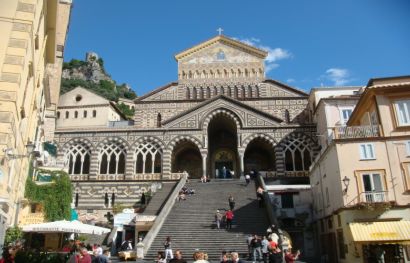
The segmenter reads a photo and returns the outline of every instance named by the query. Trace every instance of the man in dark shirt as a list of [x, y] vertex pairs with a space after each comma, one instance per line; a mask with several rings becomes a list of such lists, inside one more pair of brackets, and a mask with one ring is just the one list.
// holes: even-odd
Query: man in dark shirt
[[174, 258], [169, 261], [169, 263], [187, 263], [187, 261], [186, 260], [182, 258], [182, 252], [180, 250], [176, 250], [175, 253], [175, 254]]

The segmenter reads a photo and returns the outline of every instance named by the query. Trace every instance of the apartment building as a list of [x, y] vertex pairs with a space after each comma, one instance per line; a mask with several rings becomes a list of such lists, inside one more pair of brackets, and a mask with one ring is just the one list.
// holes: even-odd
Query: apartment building
[[329, 89], [325, 91], [318, 89], [312, 89], [309, 99], [309, 106], [314, 118], [317, 122], [321, 151], [310, 168], [310, 180], [313, 198], [313, 212], [321, 247], [321, 254], [323, 262], [410, 262], [410, 251], [408, 246], [410, 239], [410, 119], [410, 76], [371, 79], [365, 87]]
[[71, 10], [71, 0], [5, 0], [1, 2], [0, 15], [0, 84], [0, 220], [0, 245], [4, 242], [5, 230], [19, 221], [19, 211], [29, 204], [24, 198], [25, 183], [30, 170], [30, 166], [37, 163], [37, 158], [44, 161], [44, 142], [53, 141], [56, 111], [59, 94], [64, 48]]

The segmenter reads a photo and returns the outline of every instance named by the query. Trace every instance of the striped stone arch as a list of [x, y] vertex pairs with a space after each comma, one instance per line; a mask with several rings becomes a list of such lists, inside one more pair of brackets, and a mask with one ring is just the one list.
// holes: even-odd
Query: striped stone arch
[[89, 148], [91, 151], [94, 150], [94, 146], [92, 142], [89, 140], [85, 138], [74, 138], [69, 141], [65, 143], [62, 147], [59, 147], [58, 154], [63, 156], [72, 146], [77, 144], [81, 144]]
[[259, 138], [264, 140], [268, 142], [273, 148], [275, 147], [277, 143], [275, 139], [270, 136], [266, 134], [260, 133], [256, 133], [258, 134], [254, 134], [250, 135], [243, 140], [242, 145], [243, 148], [246, 149], [249, 143], [253, 141], [255, 139]]
[[174, 148], [178, 143], [178, 142], [183, 141], [189, 141], [193, 143], [197, 146], [199, 150], [203, 148], [203, 145], [200, 140], [194, 137], [187, 135], [181, 135], [174, 138], [168, 143], [167, 148], [170, 152], [172, 152]]
[[120, 137], [108, 137], [106, 138], [100, 142], [98, 144], [96, 147], [96, 151], [99, 152], [100, 152], [103, 147], [108, 143], [115, 143], [119, 145], [123, 146], [124, 150], [125, 150], [128, 152], [130, 148], [130, 146], [127, 141]]
[[131, 145], [131, 149], [133, 152], [137, 148], [139, 144], [144, 143], [151, 143], [159, 145], [162, 148], [160, 149], [165, 149], [166, 147], [165, 143], [159, 138], [155, 136], [142, 136], [144, 137], [140, 137]]
[[290, 134], [289, 134], [282, 139], [279, 144], [279, 146], [286, 146], [289, 141], [292, 140], [299, 140], [303, 142], [305, 142], [305, 144], [310, 146], [311, 150], [313, 151], [318, 147], [316, 142], [308, 135], [303, 133], [298, 132], [294, 132]]
[[[319, 148], [313, 139], [309, 135], [302, 133], [298, 132], [294, 132], [284, 137], [278, 145], [277, 150], [278, 157], [283, 160], [283, 165], [284, 171], [292, 171], [301, 170], [296, 167], [296, 156], [297, 154], [302, 161], [303, 170], [308, 170], [308, 166], [312, 163], [318, 153]], [[288, 170], [285, 166], [286, 161], [287, 157], [287, 154], [289, 154], [289, 159], [293, 161], [292, 170]], [[304, 155], [307, 150], [310, 154], [310, 160], [305, 163], [305, 160], [307, 160]]]
[[215, 117], [219, 115], [224, 115], [231, 119], [235, 122], [237, 130], [238, 130], [242, 127], [242, 123], [240, 119], [237, 115], [237, 114], [233, 112], [230, 110], [222, 108], [218, 108], [220, 109], [215, 109], [204, 116], [207, 116], [203, 119], [202, 124], [202, 129], [206, 131], [211, 120]]
[[156, 173], [160, 173], [162, 169], [162, 159], [163, 153], [165, 146], [162, 140], [157, 137], [153, 136], [144, 136], [139, 138], [138, 138], [132, 146], [132, 150], [129, 155], [129, 161], [133, 163], [133, 169], [129, 172], [137, 174]]

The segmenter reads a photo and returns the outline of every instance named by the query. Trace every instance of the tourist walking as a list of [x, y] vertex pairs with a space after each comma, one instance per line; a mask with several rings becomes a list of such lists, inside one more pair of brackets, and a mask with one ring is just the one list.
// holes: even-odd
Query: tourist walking
[[171, 240], [170, 236], [168, 236], [165, 241], [164, 244], [165, 254], [165, 258], [166, 260], [173, 259], [173, 254], [171, 246]]
[[223, 217], [223, 216], [220, 212], [219, 210], [216, 210], [215, 216], [215, 220], [217, 228], [218, 229], [220, 229], [221, 224]]
[[231, 193], [228, 199], [228, 203], [230, 208], [230, 210], [234, 210], [235, 205], [235, 201], [233, 196], [232, 195]]
[[250, 178], [251, 179], [249, 174], [246, 174], [245, 176], [246, 186], [248, 186], [250, 182]]
[[254, 235], [249, 234], [246, 238], [246, 243], [248, 247], [248, 259], [249, 261], [252, 257], [251, 240], [252, 242], [253, 236]]
[[267, 236], [264, 236], [261, 242], [261, 249], [263, 257], [263, 261], [264, 263], [268, 263], [269, 255], [268, 246], [269, 248], [269, 242], [266, 237]]
[[263, 191], [264, 191], [262, 187], [260, 185], [257, 189], [256, 193], [257, 197], [257, 199], [259, 202], [259, 207], [262, 207], [263, 205]]
[[251, 239], [252, 257], [252, 262], [261, 261], [263, 257], [261, 247], [261, 242], [260, 238], [256, 235], [255, 234], [252, 240]]
[[232, 229], [232, 221], [234, 217], [234, 215], [232, 211], [233, 210], [228, 210], [228, 212], [227, 210], [225, 214], [226, 220], [226, 229]]

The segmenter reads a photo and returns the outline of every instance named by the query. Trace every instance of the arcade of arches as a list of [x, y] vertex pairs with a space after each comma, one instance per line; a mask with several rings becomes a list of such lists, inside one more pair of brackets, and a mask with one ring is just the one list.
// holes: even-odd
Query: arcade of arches
[[[186, 140], [181, 140], [174, 146], [171, 156], [171, 173], [188, 172], [190, 178], [199, 178], [205, 174], [209, 177], [222, 179], [237, 178], [243, 173], [248, 173], [252, 171], [276, 171], [277, 162], [283, 164], [286, 172], [307, 171], [313, 159], [313, 148], [307, 141], [297, 137], [285, 138], [281, 143], [276, 145], [262, 137], [256, 137], [247, 144], [242, 155], [238, 149], [238, 133], [235, 121], [225, 115], [221, 114], [214, 117], [210, 122], [207, 130], [208, 134], [208, 149], [202, 149], [192, 141]], [[163, 170], [163, 155], [161, 146], [149, 142], [144, 142], [135, 147], [132, 153], [132, 174], [161, 174]], [[110, 143], [101, 148], [97, 154], [98, 174], [124, 174], [127, 166], [127, 151], [119, 144]], [[90, 171], [92, 152], [88, 146], [78, 143], [67, 149], [65, 157], [69, 174], [76, 175], [87, 175]], [[278, 162], [277, 156], [281, 157]]]

